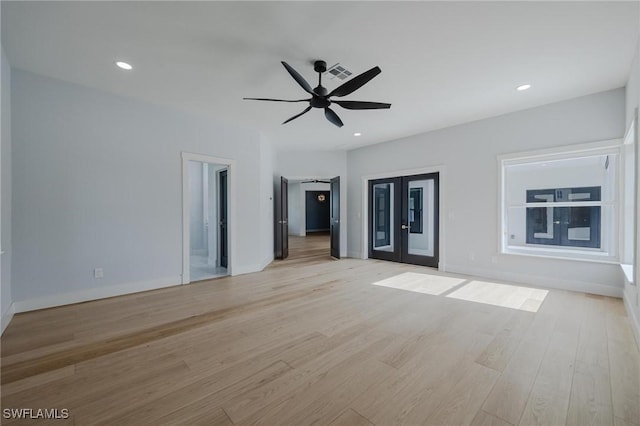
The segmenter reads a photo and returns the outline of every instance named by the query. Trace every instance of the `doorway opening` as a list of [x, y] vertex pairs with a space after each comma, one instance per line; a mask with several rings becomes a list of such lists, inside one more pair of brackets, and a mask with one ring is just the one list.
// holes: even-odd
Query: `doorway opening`
[[229, 223], [230, 214], [230, 162], [224, 163], [220, 159], [192, 154], [183, 154], [183, 284], [191, 282], [205, 280], [230, 275], [230, 243], [231, 239]]
[[314, 257], [339, 258], [339, 209], [339, 177], [334, 178], [282, 178], [278, 208], [279, 212], [276, 224], [276, 258], [284, 259], [288, 257], [293, 259]]

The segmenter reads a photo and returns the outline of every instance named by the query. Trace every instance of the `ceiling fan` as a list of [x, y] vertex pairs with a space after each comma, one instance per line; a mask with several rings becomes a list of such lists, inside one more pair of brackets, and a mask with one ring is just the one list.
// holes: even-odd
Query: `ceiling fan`
[[377, 66], [349, 80], [330, 92], [322, 85], [322, 75], [327, 69], [326, 62], [319, 60], [314, 62], [314, 70], [319, 74], [318, 81], [318, 86], [312, 89], [309, 83], [293, 68], [283, 60], [281, 63], [298, 84], [308, 93], [312, 96], [310, 99], [288, 100], [265, 98], [242, 98], [245, 100], [251, 100], [285, 102], [309, 102], [309, 106], [302, 112], [286, 120], [281, 124], [285, 124], [301, 116], [311, 110], [311, 108], [323, 108], [326, 119], [338, 127], [342, 127], [343, 123], [336, 113], [330, 107], [331, 104], [336, 104], [346, 109], [356, 110], [375, 109], [389, 109], [392, 104], [386, 103], [357, 101], [337, 100], [329, 98], [334, 97], [342, 97], [348, 95], [357, 90], [376, 76], [381, 73], [381, 69]]

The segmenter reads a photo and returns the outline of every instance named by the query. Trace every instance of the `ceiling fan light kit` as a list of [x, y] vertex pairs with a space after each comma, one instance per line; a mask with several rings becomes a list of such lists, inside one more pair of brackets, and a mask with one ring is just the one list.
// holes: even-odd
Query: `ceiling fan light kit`
[[330, 108], [331, 104], [336, 104], [346, 109], [356, 110], [375, 109], [389, 109], [392, 104], [386, 103], [359, 101], [335, 100], [329, 99], [332, 97], [342, 97], [352, 93], [381, 73], [381, 69], [377, 66], [349, 80], [330, 92], [322, 85], [322, 75], [327, 69], [326, 61], [318, 60], [314, 62], [314, 71], [318, 73], [318, 86], [312, 89], [309, 83], [292, 67], [284, 61], [281, 62], [285, 69], [300, 86], [306, 92], [312, 96], [311, 98], [295, 100], [287, 100], [267, 98], [242, 98], [246, 100], [273, 101], [278, 102], [309, 102], [309, 106], [300, 113], [286, 120], [281, 124], [285, 124], [301, 116], [309, 111], [313, 108], [319, 108], [324, 109], [324, 113], [327, 120], [338, 127], [342, 127], [343, 123], [337, 114]]

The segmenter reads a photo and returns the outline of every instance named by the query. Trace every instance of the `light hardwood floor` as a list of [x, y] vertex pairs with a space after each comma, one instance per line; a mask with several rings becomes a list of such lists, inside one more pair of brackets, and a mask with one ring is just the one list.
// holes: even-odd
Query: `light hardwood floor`
[[16, 315], [2, 337], [2, 408], [69, 408], [70, 418], [54, 424], [149, 424], [294, 425], [315, 424], [348, 425], [624, 425], [640, 426], [640, 356], [621, 300], [551, 289], [549, 293], [436, 272], [431, 269], [379, 261], [328, 258], [328, 242], [312, 238], [291, 240], [292, 259], [275, 262], [262, 273], [220, 279], [53, 309]]
[[287, 260], [288, 262], [295, 261], [307, 262], [324, 261], [330, 259], [330, 247], [329, 232], [319, 232], [317, 233], [310, 233], [305, 237], [289, 236], [289, 256]]

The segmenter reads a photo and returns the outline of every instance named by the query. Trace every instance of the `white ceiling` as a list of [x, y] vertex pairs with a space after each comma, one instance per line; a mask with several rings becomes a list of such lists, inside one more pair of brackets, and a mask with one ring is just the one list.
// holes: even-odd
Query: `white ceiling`
[[[278, 147], [309, 149], [348, 149], [624, 86], [628, 76], [638, 37], [640, 11], [638, 2], [224, 2], [2, 2], [2, 42], [11, 66], [149, 102], [179, 108], [260, 130]], [[345, 99], [393, 103], [390, 110], [352, 111], [333, 106], [346, 125], [340, 129], [327, 122], [321, 110], [314, 110], [284, 126], [279, 123], [303, 110], [306, 104], [242, 101], [242, 97], [306, 98], [305, 94], [279, 63], [284, 59], [315, 86], [317, 76], [311, 67], [314, 59], [324, 59], [329, 65], [339, 62], [358, 74], [378, 64], [383, 73]], [[113, 66], [115, 60], [129, 61], [135, 70], [126, 73]], [[514, 88], [525, 81], [534, 85], [529, 91], [517, 92]], [[324, 80], [329, 90], [340, 84], [335, 80]]]

